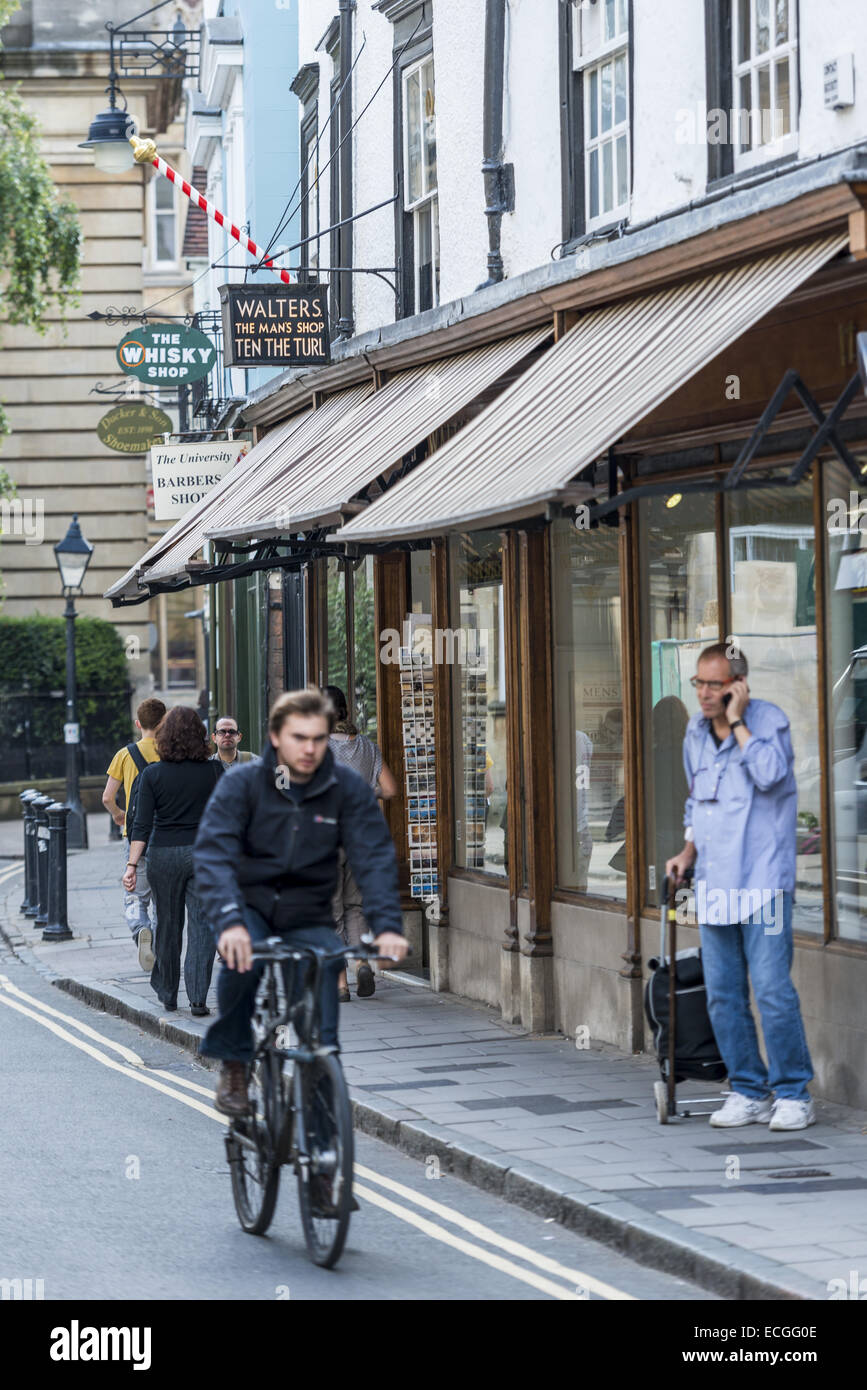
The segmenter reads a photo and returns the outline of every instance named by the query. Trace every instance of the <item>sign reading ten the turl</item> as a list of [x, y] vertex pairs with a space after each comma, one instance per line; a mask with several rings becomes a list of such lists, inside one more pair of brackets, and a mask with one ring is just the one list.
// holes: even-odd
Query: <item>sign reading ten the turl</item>
[[283, 286], [272, 288], [243, 285], [224, 285], [219, 287], [222, 306], [225, 364], [231, 367], [319, 365], [330, 361], [327, 313], [327, 286]]

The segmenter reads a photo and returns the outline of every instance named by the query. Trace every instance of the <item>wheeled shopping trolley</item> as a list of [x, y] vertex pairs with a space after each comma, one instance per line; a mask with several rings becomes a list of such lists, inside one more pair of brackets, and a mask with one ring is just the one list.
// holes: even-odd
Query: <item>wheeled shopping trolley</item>
[[660, 955], [648, 962], [652, 973], [645, 990], [645, 1010], [652, 1032], [662, 1078], [653, 1085], [659, 1124], [667, 1124], [669, 1120], [709, 1113], [707, 1109], [695, 1110], [696, 1106], [719, 1106], [719, 1095], [689, 1098], [689, 1107], [677, 1107], [676, 1084], [687, 1079], [722, 1081], [727, 1073], [718, 1049], [710, 1022], [700, 949], [696, 947], [677, 951], [676, 880], [665, 877], [662, 889]]

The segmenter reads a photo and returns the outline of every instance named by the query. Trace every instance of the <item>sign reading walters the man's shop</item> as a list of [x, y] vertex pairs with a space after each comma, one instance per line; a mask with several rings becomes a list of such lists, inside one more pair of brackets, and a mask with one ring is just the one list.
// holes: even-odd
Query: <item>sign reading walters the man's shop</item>
[[281, 286], [273, 288], [243, 285], [221, 285], [219, 289], [222, 306], [225, 365], [238, 367], [316, 365], [327, 363], [330, 359], [327, 311], [327, 286]]

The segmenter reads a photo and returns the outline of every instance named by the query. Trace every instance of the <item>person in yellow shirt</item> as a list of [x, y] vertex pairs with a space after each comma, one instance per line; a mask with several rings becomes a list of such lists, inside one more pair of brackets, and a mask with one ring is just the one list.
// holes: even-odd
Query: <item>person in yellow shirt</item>
[[[122, 832], [123, 865], [125, 870], [129, 854], [127, 814], [116, 802], [117, 793], [123, 786], [126, 809], [130, 804], [131, 793], [136, 777], [146, 764], [160, 759], [153, 739], [156, 729], [166, 713], [166, 705], [156, 698], [148, 698], [139, 705], [136, 712], [135, 723], [141, 737], [137, 743], [127, 744], [114, 755], [107, 773], [107, 782], [101, 800]], [[143, 864], [133, 890], [124, 890], [124, 916], [138, 949], [139, 964], [143, 970], [150, 971], [154, 965], [153, 936], [156, 927], [156, 910], [154, 905], [152, 924], [150, 912], [152, 893]]]

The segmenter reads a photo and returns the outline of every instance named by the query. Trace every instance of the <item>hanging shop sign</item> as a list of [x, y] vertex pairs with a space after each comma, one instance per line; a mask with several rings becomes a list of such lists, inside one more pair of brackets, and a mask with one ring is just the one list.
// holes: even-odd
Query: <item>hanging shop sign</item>
[[244, 285], [224, 285], [219, 287], [222, 311], [225, 364], [244, 367], [271, 366], [322, 365], [330, 360], [327, 311], [327, 286], [285, 286], [274, 289]]
[[132, 402], [112, 408], [102, 417], [97, 426], [97, 434], [102, 443], [116, 451], [129, 454], [145, 453], [160, 436], [171, 432], [174, 427], [169, 416], [155, 407], [136, 402]]
[[207, 377], [215, 365], [217, 353], [216, 344], [201, 331], [188, 327], [177, 327], [165, 324], [151, 324], [136, 329], [125, 335], [118, 345], [116, 351], [118, 363], [124, 372], [144, 382], [177, 386], [194, 383]]
[[249, 440], [236, 440], [225, 442], [215, 442], [167, 444], [155, 443], [150, 452], [154, 513], [156, 521], [178, 519], [203, 498], [250, 449]]

